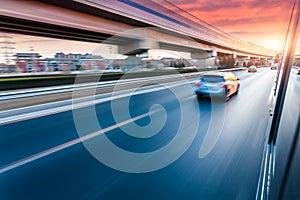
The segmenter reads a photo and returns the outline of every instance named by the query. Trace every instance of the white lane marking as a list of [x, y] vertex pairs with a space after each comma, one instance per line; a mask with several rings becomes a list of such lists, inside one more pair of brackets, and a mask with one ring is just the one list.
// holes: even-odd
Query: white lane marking
[[152, 111], [133, 118], [124, 121], [106, 128], [89, 134], [70, 141], [62, 144], [43, 151], [25, 158], [19, 160], [9, 164], [0, 168], [0, 174], [4, 173], [11, 170], [26, 164], [54, 153], [58, 151], [63, 150], [79, 143], [95, 137], [99, 135], [103, 134], [117, 128], [128, 124], [143, 118], [160, 111], [160, 109], [158, 109]]
[[183, 101], [187, 101], [196, 99], [196, 96], [194, 95], [191, 96], [183, 99]]

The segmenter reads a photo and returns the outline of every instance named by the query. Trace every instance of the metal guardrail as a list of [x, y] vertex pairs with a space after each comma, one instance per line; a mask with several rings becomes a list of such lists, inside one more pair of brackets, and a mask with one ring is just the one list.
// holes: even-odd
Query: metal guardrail
[[[88, 83], [76, 84], [60, 86], [38, 88], [28, 89], [17, 90], [2, 92], [0, 94], [0, 101], [16, 99], [21, 98], [33, 97], [38, 96], [55, 94], [59, 93], [72, 92], [75, 90], [87, 90], [91, 88], [103, 88], [113, 86], [117, 84], [119, 86], [128, 84], [137, 83], [148, 81], [163, 80], [170, 80], [172, 83], [172, 79], [173, 79], [179, 76], [183, 76], [186, 78], [193, 78], [201, 74], [205, 73], [205, 71], [203, 72], [198, 72], [181, 74], [169, 75], [165, 75], [154, 77], [148, 77], [132, 79], [121, 80], [92, 83]], [[215, 71], [219, 71], [223, 72], [230, 71], [244, 70], [246, 68], [242, 67], [240, 68], [236, 68], [220, 70], [213, 70]]]
[[169, 79], [178, 76], [178, 74], [174, 75], [171, 75], [155, 77], [149, 77], [132, 79], [109, 81], [94, 83], [88, 83], [76, 84], [60, 86], [49, 87], [26, 89], [9, 91], [0, 93], [0, 101], [22, 98], [45, 95], [61, 93], [68, 92], [72, 92], [75, 90], [86, 90], [92, 88], [102, 88], [117, 85], [115, 84], [121, 85], [125, 85], [129, 83], [133, 83], [137, 82], [153, 80], [164, 79]]

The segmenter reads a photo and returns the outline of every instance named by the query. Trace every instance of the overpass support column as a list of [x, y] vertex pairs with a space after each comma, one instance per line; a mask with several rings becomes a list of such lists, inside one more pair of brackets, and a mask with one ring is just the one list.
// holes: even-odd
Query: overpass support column
[[150, 49], [159, 49], [159, 44], [157, 41], [153, 40], [131, 40], [127, 42], [119, 45], [118, 48], [119, 53], [125, 55], [134, 55], [144, 53], [148, 51]]
[[216, 60], [217, 52], [213, 50], [214, 51], [204, 51], [204, 50], [200, 52], [195, 52], [191, 53], [191, 58], [197, 60], [197, 67], [215, 67], [216, 63]]
[[249, 56], [241, 55], [236, 55], [236, 60], [238, 68], [239, 67], [244, 67], [248, 66], [249, 61], [250, 57]]
[[267, 66], [268, 64], [268, 58], [266, 57], [262, 57], [261, 59], [260, 57], [261, 65]]
[[250, 57], [250, 59], [249, 66], [254, 65], [258, 66], [260, 62], [260, 58], [258, 57]]
[[235, 62], [234, 54], [230, 53], [228, 53], [218, 52], [217, 55], [217, 65], [219, 65], [219, 67], [224, 68], [230, 68], [234, 66]]
[[130, 40], [119, 45], [118, 48], [119, 53], [123, 55], [127, 55], [128, 57], [125, 59], [124, 66], [125, 69], [130, 71], [135, 69], [142, 65], [142, 60], [140, 56], [137, 56], [143, 54], [147, 55], [149, 49], [159, 49], [159, 44], [157, 41], [149, 39], [145, 39], [143, 40]]

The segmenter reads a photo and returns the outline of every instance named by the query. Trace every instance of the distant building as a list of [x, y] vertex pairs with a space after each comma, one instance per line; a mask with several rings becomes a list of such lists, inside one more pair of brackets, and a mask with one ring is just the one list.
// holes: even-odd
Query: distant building
[[45, 71], [50, 71], [48, 72], [57, 71], [66, 71], [75, 70], [76, 67], [75, 66], [77, 61], [76, 59], [60, 58], [46, 58], [44, 59], [45, 67]]
[[[16, 66], [16, 71], [23, 72], [33, 72], [50, 71], [48, 72], [55, 71], [65, 71], [65, 72], [77, 70], [105, 70], [108, 65], [108, 60], [99, 55], [93, 55], [88, 53], [84, 54], [76, 54], [70, 53], [66, 54], [61, 52], [55, 54], [53, 58], [49, 58], [41, 59], [42, 56], [38, 53], [18, 53], [15, 55], [16, 59], [15, 58]], [[121, 61], [115, 61], [112, 63], [114, 68], [119, 67]]]
[[9, 73], [16, 72], [17, 70], [15, 65], [14, 64], [10, 64], [0, 63], [0, 73]]
[[102, 56], [99, 56], [88, 54], [84, 55], [80, 58], [82, 64], [81, 67], [82, 69], [89, 70], [93, 69], [100, 70], [105, 70], [106, 66], [106, 64]]
[[104, 61], [102, 56], [94, 55], [88, 53], [84, 54], [75, 54], [71, 53], [67, 54], [60, 52], [61, 53], [56, 53], [53, 58], [48, 58], [46, 59], [47, 67], [51, 71], [61, 71], [72, 70], [70, 71], [82, 69], [81, 70], [101, 69], [105, 69], [106, 65]]
[[15, 61], [17, 70], [21, 72], [37, 72], [44, 71], [45, 69], [44, 62], [39, 58], [43, 57], [38, 53], [16, 53], [18, 54], [14, 55], [16, 57]]
[[57, 52], [54, 56], [55, 59], [66, 59], [77, 60], [82, 58], [82, 54], [74, 54], [72, 53], [66, 54], [62, 52], [58, 53]]

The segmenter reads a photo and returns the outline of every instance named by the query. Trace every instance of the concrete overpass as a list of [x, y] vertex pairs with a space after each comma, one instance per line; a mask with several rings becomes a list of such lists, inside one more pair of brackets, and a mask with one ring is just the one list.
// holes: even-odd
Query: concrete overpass
[[241, 63], [245, 60], [258, 60], [270, 58], [274, 56], [276, 52], [238, 39], [200, 20], [177, 14], [175, 8], [165, 7], [158, 4], [153, 1], [143, 2], [143, 5], [137, 1], [125, 0], [112, 1], [108, 2], [104, 1], [78, 0], [74, 1], [70, 0], [61, 1], [57, 0], [24, 1], [12, 0], [8, 1], [4, 0], [0, 0], [1, 5], [0, 12], [0, 31], [5, 31], [17, 33], [58, 38], [93, 42], [97, 42], [118, 45], [120, 54], [131, 55], [139, 54], [151, 49], [163, 49], [180, 51], [192, 53], [192, 57], [198, 59], [211, 60], [212, 57], [218, 57], [222, 59], [232, 58]]

